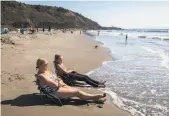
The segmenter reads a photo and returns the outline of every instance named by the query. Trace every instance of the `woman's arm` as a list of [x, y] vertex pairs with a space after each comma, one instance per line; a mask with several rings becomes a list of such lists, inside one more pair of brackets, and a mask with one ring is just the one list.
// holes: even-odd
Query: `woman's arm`
[[58, 71], [63, 74], [67, 74], [73, 71], [67, 71], [67, 69], [62, 67], [63, 66], [58, 65], [57, 68], [58, 66]]
[[40, 81], [41, 82], [44, 84], [48, 85], [54, 88], [57, 88], [59, 86], [58, 83], [55, 82], [46, 77], [42, 75], [39, 75], [38, 78]]

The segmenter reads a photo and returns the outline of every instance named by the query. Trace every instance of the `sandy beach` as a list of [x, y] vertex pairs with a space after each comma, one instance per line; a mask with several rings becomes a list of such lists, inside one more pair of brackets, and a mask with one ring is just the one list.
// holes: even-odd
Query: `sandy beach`
[[[53, 59], [55, 54], [59, 54], [63, 56], [64, 60], [64, 64], [69, 68], [67, 69], [73, 69], [77, 71], [82, 73], [86, 73], [102, 65], [102, 62], [107, 61], [112, 59], [108, 53], [108, 49], [101, 46], [99, 42], [93, 40], [85, 39], [85, 35], [80, 33], [77, 31], [72, 34], [70, 32], [64, 33], [60, 32], [56, 33], [49, 33], [47, 32], [43, 33], [41, 32], [33, 34], [25, 34], [15, 33], [13, 32], [6, 35], [2, 35], [2, 37], [9, 37], [16, 44], [12, 45], [3, 43], [1, 43], [1, 85], [2, 90], [1, 95], [1, 100], [2, 116], [41, 116], [54, 115], [65, 116], [69, 115], [78, 116], [124, 116], [130, 116], [129, 113], [118, 108], [107, 101], [102, 108], [97, 108], [96, 104], [92, 104], [88, 105], [79, 103], [80, 104], [69, 104], [62, 107], [50, 104], [46, 105], [43, 101], [41, 101], [39, 96], [33, 94], [38, 92], [37, 87], [33, 81], [35, 81], [34, 75], [36, 72], [36, 67], [35, 63], [38, 58], [44, 58], [48, 60], [49, 64], [49, 68], [54, 72], [53, 63]], [[93, 90], [84, 89], [90, 92], [99, 92], [99, 91], [92, 89]], [[99, 45], [97, 49], [93, 49], [95, 45]]]

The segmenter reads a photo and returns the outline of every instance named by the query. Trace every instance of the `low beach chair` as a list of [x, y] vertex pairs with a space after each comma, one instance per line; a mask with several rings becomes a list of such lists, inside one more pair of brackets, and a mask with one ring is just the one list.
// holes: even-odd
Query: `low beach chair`
[[36, 80], [36, 84], [38, 87], [39, 92], [40, 90], [40, 96], [42, 100], [51, 100], [55, 103], [58, 104], [58, 102], [61, 107], [63, 105], [61, 101], [63, 98], [61, 98], [57, 96], [57, 92], [55, 92], [49, 93], [44, 90], [44, 88], [42, 88], [39, 82], [39, 80], [35, 74]]

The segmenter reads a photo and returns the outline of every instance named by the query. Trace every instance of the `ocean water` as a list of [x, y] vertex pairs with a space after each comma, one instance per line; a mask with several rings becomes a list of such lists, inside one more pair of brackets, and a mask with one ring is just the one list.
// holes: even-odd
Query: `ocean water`
[[[121, 109], [129, 111], [133, 116], [169, 116], [169, 30], [133, 30], [111, 31], [100, 31], [100, 35], [97, 37], [97, 31], [92, 31], [92, 30], [86, 32], [90, 35], [90, 39], [94, 39], [103, 43], [103, 47], [104, 46], [110, 49], [110, 54], [112, 57], [112, 61], [104, 62], [102, 66], [96, 69], [95, 69], [88, 73], [91, 77], [100, 80], [107, 80], [106, 87], [107, 88], [99, 89], [109, 94], [112, 98], [112, 103], [117, 105]], [[128, 34], [128, 38], [126, 42], [125, 38], [125, 34]]]

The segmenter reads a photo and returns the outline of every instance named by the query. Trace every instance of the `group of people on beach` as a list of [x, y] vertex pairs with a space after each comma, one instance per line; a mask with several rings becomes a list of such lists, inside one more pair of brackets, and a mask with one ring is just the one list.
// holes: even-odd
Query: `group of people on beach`
[[[25, 31], [29, 31], [29, 34], [33, 34], [33, 33], [41, 31], [44, 32], [47, 30], [43, 27], [44, 28], [32, 28], [32, 26], [29, 28], [18, 28], [17, 31], [18, 33], [25, 34]], [[3, 28], [5, 29], [1, 29], [1, 34], [6, 34], [10, 31], [9, 30], [8, 28]], [[64, 33], [66, 33], [67, 30], [69, 30], [72, 35], [74, 32], [72, 29], [62, 29], [60, 30]], [[52, 28], [51, 30], [51, 26], [48, 26], [48, 27], [47, 31], [50, 32], [51, 32]], [[54, 32], [55, 31], [60, 29], [54, 28]], [[82, 33], [81, 29], [80, 31], [80, 35]], [[84, 31], [83, 30], [83, 32], [84, 32]]]
[[[83, 100], [98, 100], [102, 102], [104, 102], [106, 101], [105, 96], [106, 98], [106, 93], [100, 94], [90, 94], [83, 91], [74, 87], [68, 83], [66, 83], [66, 81], [54, 74], [48, 69], [48, 64], [47, 60], [40, 58], [39, 58], [36, 63], [36, 68], [38, 69], [36, 78], [39, 80], [39, 83], [43, 89], [47, 92], [56, 92], [61, 96], [64, 98], [77, 97]], [[57, 53], [54, 58], [54, 64], [57, 71], [62, 75], [68, 77], [69, 80], [70, 78], [70, 81], [83, 81], [87, 83], [89, 85], [93, 87], [105, 87], [105, 80], [104, 82], [100, 82], [89, 77], [89, 76], [82, 74], [79, 73], [73, 70], [67, 70], [63, 63], [63, 58], [61, 55], [57, 55]]]

